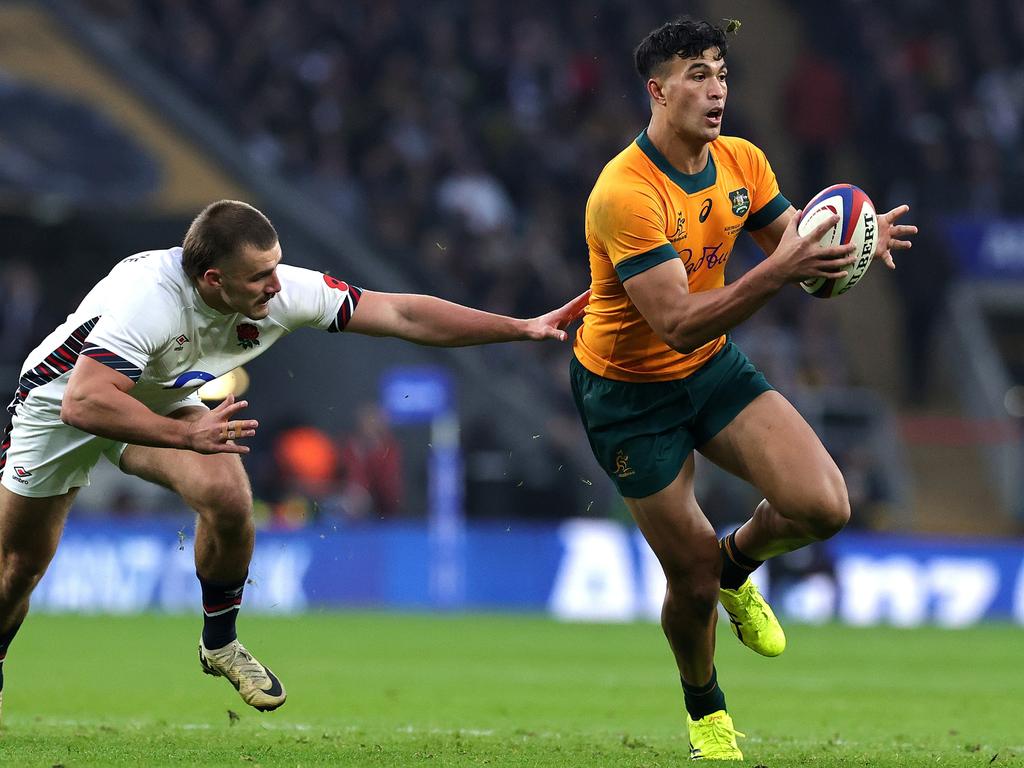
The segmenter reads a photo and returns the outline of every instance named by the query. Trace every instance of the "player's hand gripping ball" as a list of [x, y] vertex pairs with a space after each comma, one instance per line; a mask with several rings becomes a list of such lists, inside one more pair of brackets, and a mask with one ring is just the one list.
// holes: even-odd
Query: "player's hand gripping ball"
[[805, 281], [800, 284], [806, 292], [818, 298], [828, 298], [840, 295], [855, 286], [867, 271], [873, 260], [877, 244], [878, 232], [875, 208], [868, 196], [858, 187], [844, 183], [828, 187], [816, 195], [803, 210], [797, 229], [798, 234], [805, 236], [826, 217], [834, 214], [840, 217], [839, 221], [825, 233], [820, 242], [825, 247], [852, 243], [856, 245], [856, 261], [845, 269], [847, 276], [840, 278], [817, 278]]

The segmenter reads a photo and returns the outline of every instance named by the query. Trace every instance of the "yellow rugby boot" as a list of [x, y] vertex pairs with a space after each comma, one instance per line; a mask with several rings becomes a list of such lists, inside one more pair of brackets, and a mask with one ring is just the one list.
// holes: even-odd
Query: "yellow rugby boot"
[[729, 616], [732, 630], [742, 643], [761, 655], [769, 657], [777, 656], [784, 651], [786, 644], [785, 633], [770, 607], [754, 583], [749, 578], [736, 590], [720, 588], [720, 600]]
[[718, 710], [694, 722], [687, 714], [687, 724], [689, 739], [691, 760], [744, 760], [736, 741], [736, 736], [746, 736], [735, 729], [732, 719], [725, 710]]

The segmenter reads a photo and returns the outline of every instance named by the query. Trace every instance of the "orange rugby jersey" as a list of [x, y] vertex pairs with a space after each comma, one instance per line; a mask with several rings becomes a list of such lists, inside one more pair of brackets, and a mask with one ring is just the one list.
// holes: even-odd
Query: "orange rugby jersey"
[[685, 355], [664, 344], [630, 300], [622, 282], [670, 258], [680, 258], [685, 262], [690, 293], [723, 286], [725, 264], [741, 229], [755, 230], [771, 223], [791, 205], [781, 194], [774, 174], [763, 152], [745, 139], [722, 136], [711, 143], [708, 164], [697, 174], [681, 174], [654, 146], [644, 131], [603, 169], [591, 193], [586, 210], [586, 233], [592, 279], [592, 294], [574, 344], [574, 352], [581, 364], [593, 373], [614, 380], [643, 382], [674, 380], [690, 375], [726, 344], [724, 335]]

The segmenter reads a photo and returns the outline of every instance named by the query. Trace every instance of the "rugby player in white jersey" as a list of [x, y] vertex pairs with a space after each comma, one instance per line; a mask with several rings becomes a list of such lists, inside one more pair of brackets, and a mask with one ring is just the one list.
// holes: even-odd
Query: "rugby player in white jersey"
[[255, 208], [234, 200], [210, 204], [191, 224], [182, 248], [145, 252], [126, 258], [92, 289], [75, 312], [27, 357], [10, 411], [12, 421], [0, 438], [0, 698], [6, 652], [28, 611], [30, 595], [52, 559], [77, 489], [89, 483], [89, 472], [103, 455], [125, 472], [170, 488], [196, 511], [195, 563], [202, 590], [204, 621], [198, 654], [204, 672], [229, 678], [247, 704], [265, 712], [283, 705], [287, 693], [278, 678], [238, 642], [235, 624], [254, 544], [252, 493], [240, 456], [250, 449], [237, 441], [254, 436], [258, 421], [241, 417], [247, 402], [229, 398], [211, 411], [195, 395], [200, 386], [263, 353], [276, 341], [300, 327], [397, 337], [423, 345], [458, 346], [517, 340], [567, 339], [565, 327], [582, 313], [587, 293], [542, 317], [526, 320], [485, 313], [430, 296], [366, 292], [322, 273], [281, 264], [282, 250], [271, 222]]

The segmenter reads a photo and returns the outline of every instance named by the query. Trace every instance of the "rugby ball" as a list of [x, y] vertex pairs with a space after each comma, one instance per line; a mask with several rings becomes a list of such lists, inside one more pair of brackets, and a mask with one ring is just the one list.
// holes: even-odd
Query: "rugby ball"
[[856, 245], [855, 253], [857, 260], [845, 270], [847, 275], [840, 279], [818, 278], [804, 281], [800, 284], [806, 292], [818, 298], [830, 298], [848, 291], [860, 281], [872, 263], [877, 240], [877, 225], [875, 208], [866, 194], [856, 186], [844, 183], [831, 186], [818, 193], [803, 210], [797, 229], [798, 234], [805, 236], [826, 218], [836, 214], [841, 218], [820, 240], [821, 245], [827, 247], [852, 243]]

